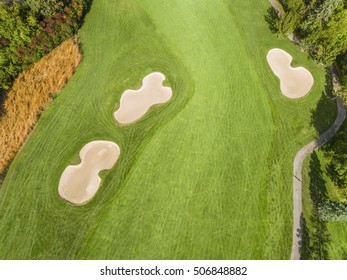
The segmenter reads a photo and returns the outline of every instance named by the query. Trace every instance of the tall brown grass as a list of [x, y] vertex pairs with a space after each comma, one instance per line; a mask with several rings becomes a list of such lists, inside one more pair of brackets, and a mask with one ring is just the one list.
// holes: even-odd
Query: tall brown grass
[[76, 37], [65, 41], [50, 53], [34, 64], [27, 70], [20, 74], [14, 83], [12, 89], [8, 92], [3, 105], [4, 114], [0, 117], [0, 174], [4, 172], [8, 166], [20, 149], [37, 121], [41, 113], [48, 105], [51, 101], [53, 95], [61, 91], [79, 64], [81, 57]]

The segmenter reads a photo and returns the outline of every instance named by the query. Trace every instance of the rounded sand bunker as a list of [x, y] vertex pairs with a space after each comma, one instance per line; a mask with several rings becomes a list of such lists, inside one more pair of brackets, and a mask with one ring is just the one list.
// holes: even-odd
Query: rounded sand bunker
[[112, 142], [106, 141], [94, 141], [87, 144], [81, 149], [80, 154], [81, 163], [78, 165], [69, 165], [64, 171], [60, 179], [58, 190], [60, 196], [71, 203], [79, 205], [88, 202], [96, 193], [99, 187], [100, 187], [101, 179], [98, 175], [99, 172], [103, 170], [107, 170], [112, 168], [118, 159], [120, 152], [118, 145]]
[[122, 124], [128, 124], [134, 122], [139, 119], [149, 110], [151, 106], [158, 104], [166, 103], [172, 96], [172, 92], [171, 88], [162, 86], [162, 82], [165, 80], [165, 76], [161, 73], [157, 72], [153, 72], [145, 77], [142, 82], [142, 87], [138, 90], [126, 90], [122, 95], [120, 101], [120, 107], [114, 114], [115, 119]]
[[291, 55], [282, 49], [274, 48], [269, 51], [267, 55], [267, 60], [271, 68], [274, 73], [280, 80], [280, 88], [283, 94], [290, 98], [299, 98], [304, 96], [308, 94], [311, 89], [313, 85], [314, 81], [312, 74], [306, 69], [302, 67], [298, 67], [294, 68], [290, 65], [293, 59]]

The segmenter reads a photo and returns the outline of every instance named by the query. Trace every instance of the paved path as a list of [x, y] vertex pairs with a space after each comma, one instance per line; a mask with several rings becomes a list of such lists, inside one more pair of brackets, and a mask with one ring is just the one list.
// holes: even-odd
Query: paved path
[[[292, 245], [291, 260], [299, 260], [301, 251], [302, 239], [302, 221], [303, 217], [302, 212], [302, 168], [303, 162], [307, 155], [311, 154], [315, 150], [319, 148], [326, 143], [333, 137], [344, 121], [346, 117], [346, 109], [342, 100], [336, 97], [336, 101], [338, 109], [338, 114], [333, 125], [318, 138], [308, 144], [298, 151], [295, 157], [294, 162], [293, 187], [293, 198], [294, 202], [293, 217], [293, 230]], [[268, 0], [272, 6], [277, 12], [279, 16], [283, 16], [283, 11], [281, 6], [277, 0]], [[332, 68], [332, 72], [333, 80], [334, 90], [336, 90], [337, 85], [340, 87], [338, 79], [334, 78], [335, 74]], [[289, 36], [289, 39], [297, 43], [294, 39]]]
[[337, 98], [336, 97], [336, 101], [338, 109], [338, 114], [334, 123], [331, 127], [315, 140], [311, 142], [298, 151], [295, 157], [294, 162], [293, 190], [294, 209], [293, 210], [293, 236], [292, 245], [291, 260], [299, 260], [300, 258], [302, 239], [302, 167], [305, 157], [323, 145], [327, 142], [333, 137], [344, 121], [346, 116], [346, 109], [341, 99]]

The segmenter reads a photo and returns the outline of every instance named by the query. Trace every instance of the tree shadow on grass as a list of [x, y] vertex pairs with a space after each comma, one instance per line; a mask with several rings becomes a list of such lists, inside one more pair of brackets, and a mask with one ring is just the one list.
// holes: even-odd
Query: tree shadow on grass
[[319, 206], [328, 200], [328, 195], [326, 187], [326, 182], [323, 177], [323, 173], [322, 169], [321, 164], [318, 157], [316, 151], [311, 154], [309, 166], [310, 168], [309, 174], [310, 178], [309, 191], [310, 189], [310, 196], [313, 203], [313, 206], [318, 207]]
[[86, 5], [85, 3], [86, 6], [85, 11], [84, 9], [80, 24], [82, 26], [84, 24], [86, 15], [89, 13], [92, 7], [94, 1], [90, 0], [85, 1]]
[[278, 33], [279, 31], [278, 26], [279, 16], [277, 12], [273, 7], [269, 7], [267, 10], [267, 14], [264, 17], [265, 20], [268, 24], [268, 26], [271, 32], [274, 33]]
[[311, 222], [313, 226], [314, 230], [311, 237], [312, 243], [312, 248], [310, 256], [310, 259], [315, 260], [328, 260], [329, 258], [328, 246], [330, 242], [330, 235], [327, 228], [327, 222], [321, 220], [319, 216], [318, 209], [314, 208], [311, 215]]
[[319, 211], [320, 206], [324, 204], [328, 200], [328, 196], [326, 186], [326, 182], [323, 177], [323, 173], [321, 165], [316, 152], [313, 152], [311, 156], [309, 166], [310, 170], [309, 172], [310, 182], [309, 187], [310, 195], [312, 202], [312, 210], [310, 214], [310, 221], [311, 225], [309, 231], [306, 225], [306, 221], [304, 222], [303, 229], [303, 242], [302, 259], [325, 260], [329, 259], [328, 248], [330, 240], [330, 235], [327, 228], [327, 222], [322, 220], [320, 216]]
[[5, 93], [1, 92], [1, 89], [0, 92], [0, 118], [4, 115], [5, 111], [4, 106], [5, 97]]
[[302, 237], [302, 241], [300, 245], [300, 259], [303, 260], [309, 260], [311, 255], [312, 248], [310, 244], [310, 233], [306, 223], [306, 219], [303, 217], [302, 216], [301, 224], [301, 228], [302, 232], [301, 233]]
[[336, 102], [332, 95], [332, 89], [331, 76], [330, 71], [326, 68], [325, 81], [325, 87], [321, 97], [319, 100], [315, 109], [311, 111], [311, 123], [314, 127], [318, 133], [320, 135], [326, 131], [334, 122], [337, 114]]
[[4, 173], [0, 173], [0, 190], [2, 188], [3, 182], [5, 178], [7, 171], [2, 172]]
[[335, 186], [341, 190], [346, 189], [347, 187], [347, 182], [346, 178], [347, 174], [344, 167], [344, 163], [346, 162], [347, 140], [347, 122], [345, 121], [337, 132], [335, 136], [328, 142], [324, 149], [326, 157], [329, 162], [326, 167], [326, 173], [334, 183]]
[[343, 260], [347, 260], [347, 251], [344, 250], [342, 254], [341, 260], [342, 259]]

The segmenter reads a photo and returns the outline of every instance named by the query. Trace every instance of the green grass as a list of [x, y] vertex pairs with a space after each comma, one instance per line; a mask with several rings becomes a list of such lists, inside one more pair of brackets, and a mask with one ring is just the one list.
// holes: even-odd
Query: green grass
[[[315, 168], [309, 164], [310, 160], [309, 158], [304, 162], [303, 177], [303, 214], [305, 219], [307, 235], [304, 241], [305, 243], [310, 245], [311, 247], [307, 254], [305, 255], [307, 259], [318, 259], [316, 252], [318, 247], [324, 247], [327, 253], [326, 259], [338, 260], [343, 259], [347, 259], [347, 223], [342, 221], [336, 222], [332, 222], [330, 221], [325, 223], [326, 227], [320, 227], [324, 229], [317, 232], [317, 217], [313, 217], [313, 203], [309, 186], [311, 181], [310, 171]], [[317, 163], [320, 167], [320, 173], [325, 183], [321, 186], [326, 189], [327, 196], [329, 200], [345, 202], [345, 197], [340, 195], [336, 186], [327, 173], [327, 163], [324, 154], [324, 150], [317, 151]], [[321, 235], [329, 237], [323, 242], [317, 242], [317, 241]], [[347, 129], [345, 124], [341, 129]], [[324, 222], [320, 222], [320, 224], [324, 224]]]
[[[12, 164], [0, 191], [0, 258], [7, 259], [238, 259], [288, 259], [290, 255], [292, 227], [292, 161], [297, 150], [318, 134], [311, 122], [311, 112], [316, 108], [324, 88], [324, 70], [318, 67], [286, 39], [278, 39], [269, 30], [264, 17], [269, 4], [266, 0], [231, 1], [187, 0], [174, 1], [132, 0], [114, 1], [96, 0], [80, 33], [84, 58], [74, 77], [44, 113], [25, 145]], [[57, 190], [60, 175], [67, 165], [78, 162], [78, 153], [82, 146], [93, 140], [108, 140], [116, 142], [121, 147], [121, 156], [112, 171], [102, 172], [103, 184], [91, 202], [81, 207], [72, 206], [59, 197]], [[153, 71], [160, 71], [168, 77], [165, 83], [173, 88], [173, 99], [165, 105], [154, 108], [141, 120], [131, 126], [118, 126], [111, 115], [118, 105], [120, 95], [128, 88], [138, 88], [144, 76]], [[267, 50], [274, 47], [283, 48], [295, 57], [295, 64], [307, 67], [316, 79], [311, 95], [293, 102], [280, 94], [278, 81], [266, 63]], [[323, 107], [327, 112], [335, 110], [332, 102]], [[326, 127], [330, 124], [335, 116], [328, 116]]]

